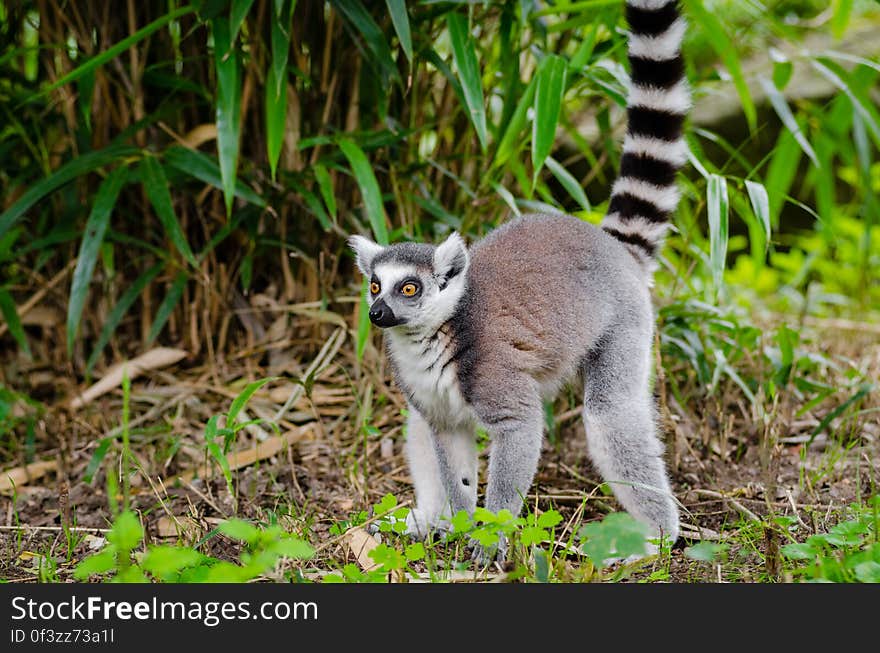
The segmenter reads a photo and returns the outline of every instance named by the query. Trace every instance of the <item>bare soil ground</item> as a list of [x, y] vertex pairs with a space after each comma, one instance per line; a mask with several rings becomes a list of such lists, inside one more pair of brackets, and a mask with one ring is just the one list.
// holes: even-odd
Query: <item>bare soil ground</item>
[[[256, 337], [251, 329], [229, 353], [189, 353], [173, 365], [147, 370], [132, 382], [130, 401], [130, 441], [138, 469], [131, 476], [132, 506], [141, 514], [148, 542], [197, 544], [202, 553], [237, 560], [238, 544], [212, 532], [219, 521], [234, 515], [266, 522], [275, 519], [319, 548], [317, 557], [301, 566], [305, 575], [318, 577], [356, 559], [333, 528], [392, 493], [402, 502], [412, 501], [412, 490], [402, 451], [404, 403], [387, 376], [376, 336], [359, 364], [345, 315], [351, 304], [317, 322], [313, 314], [282, 313]], [[848, 397], [843, 392], [815, 406], [802, 406], [796, 392], [784, 397], [769, 416], [762, 416], [732, 387], [709, 394], [695, 389], [682, 407], [667, 390], [668, 378], [658, 378], [657, 396], [667, 433], [667, 454], [675, 492], [684, 507], [684, 538], [668, 557], [633, 570], [629, 579], [691, 582], [787, 580], [777, 550], [787, 540], [766, 516], [796, 516], [794, 535], [799, 541], [834, 524], [843, 507], [876, 491], [880, 454], [877, 397], [868, 395], [857, 414], [845, 410], [814, 437], [815, 428]], [[15, 487], [0, 492], [0, 578], [16, 582], [36, 582], [40, 566], [53, 559], [57, 580], [70, 581], [74, 565], [98, 546], [120, 496], [108, 497], [106, 473], [119, 473], [123, 395], [119, 385], [75, 408], [70, 402], [91, 384], [73, 375], [50, 330], [34, 345], [34, 362], [8, 349], [2, 355], [2, 384], [43, 404], [45, 411], [19, 400], [12, 405], [11, 427], [0, 444], [0, 469], [17, 471]], [[546, 440], [540, 469], [528, 501], [532, 510], [558, 509], [572, 528], [617, 509], [614, 498], [603, 493], [588, 460], [574, 391], [554, 406], [559, 435]], [[213, 415], [223, 415], [246, 384], [267, 376], [279, 377], [255, 393], [241, 417], [277, 421], [278, 433], [266, 424], [254, 424], [240, 431], [231, 449], [235, 498], [205, 452], [205, 425]], [[812, 342], [817, 349], [876, 380], [880, 371], [880, 334], [870, 325], [854, 325], [844, 332], [838, 325], [818, 325]], [[728, 551], [719, 563], [699, 563], [684, 555], [684, 547], [702, 540], [728, 543]], [[665, 375], [688, 374], [678, 363], [665, 366]], [[70, 543], [61, 525], [74, 526], [75, 540]], [[291, 381], [312, 377], [304, 386]]]

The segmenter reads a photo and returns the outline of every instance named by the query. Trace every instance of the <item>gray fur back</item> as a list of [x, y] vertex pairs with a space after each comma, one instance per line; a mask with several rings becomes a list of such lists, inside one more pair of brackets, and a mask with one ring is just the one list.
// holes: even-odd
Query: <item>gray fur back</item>
[[451, 323], [457, 343], [458, 378], [465, 398], [470, 397], [486, 377], [518, 371], [530, 375], [539, 385], [541, 394], [549, 397], [578, 372], [584, 357], [607, 331], [620, 322], [642, 325], [645, 335], [651, 336], [653, 317], [648, 288], [648, 274], [621, 242], [596, 226], [569, 216], [527, 215], [503, 225], [472, 246], [467, 289]]

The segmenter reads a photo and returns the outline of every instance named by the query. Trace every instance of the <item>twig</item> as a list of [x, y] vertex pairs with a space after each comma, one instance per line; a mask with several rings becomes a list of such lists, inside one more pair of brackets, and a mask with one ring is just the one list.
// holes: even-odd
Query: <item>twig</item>
[[[60, 271], [46, 283], [29, 299], [16, 310], [20, 318], [26, 314], [36, 306], [50, 290], [62, 280], [67, 273], [76, 263], [76, 259], [73, 259]], [[0, 326], [0, 337], [7, 332], [8, 326], [5, 321]]]
[[716, 498], [721, 500], [727, 503], [738, 511], [744, 516], [750, 520], [760, 522], [761, 518], [737, 501], [730, 497], [721, 493], [710, 490], [698, 489], [691, 490], [698, 495]]
[[25, 530], [55, 532], [61, 532], [65, 531], [74, 532], [94, 532], [109, 533], [112, 529], [93, 527], [75, 527], [49, 526], [34, 526], [26, 524], [21, 524], [16, 526], [0, 526], [0, 531], [12, 531]]

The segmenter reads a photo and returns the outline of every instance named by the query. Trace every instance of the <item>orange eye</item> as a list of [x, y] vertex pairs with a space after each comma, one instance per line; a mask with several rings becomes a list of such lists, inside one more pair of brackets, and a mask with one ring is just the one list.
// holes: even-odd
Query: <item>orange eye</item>
[[404, 296], [408, 297], [412, 297], [418, 292], [418, 288], [416, 284], [412, 283], [407, 283], [401, 288], [401, 292]]
[[379, 283], [375, 282], [371, 282], [370, 287], [370, 291], [372, 295], [375, 295], [379, 293], [381, 288], [380, 287]]

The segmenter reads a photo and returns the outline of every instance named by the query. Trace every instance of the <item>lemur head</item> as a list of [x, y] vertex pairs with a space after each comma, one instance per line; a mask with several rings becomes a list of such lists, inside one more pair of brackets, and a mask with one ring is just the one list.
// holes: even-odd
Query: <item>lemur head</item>
[[438, 327], [451, 316], [464, 291], [469, 258], [466, 246], [459, 234], [454, 232], [440, 245], [404, 243], [383, 247], [362, 236], [352, 236], [348, 243], [355, 253], [357, 266], [370, 281], [367, 301], [370, 307], [369, 317], [374, 325], [384, 328], [405, 325], [411, 329]]

